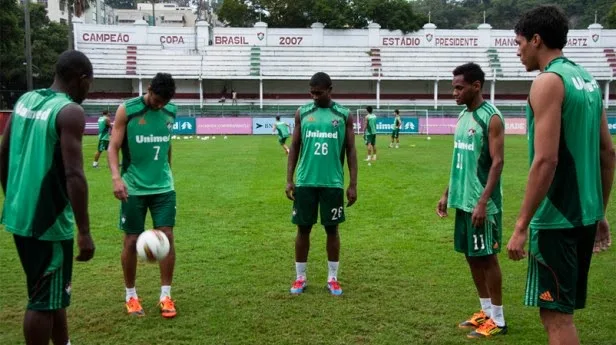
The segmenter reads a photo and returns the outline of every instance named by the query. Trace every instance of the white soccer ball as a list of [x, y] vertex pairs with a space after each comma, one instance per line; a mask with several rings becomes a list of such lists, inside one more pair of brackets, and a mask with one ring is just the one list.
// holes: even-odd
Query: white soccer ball
[[429, 136], [428, 135], [427, 140], [431, 140], [431, 137]]
[[170, 243], [166, 235], [161, 230], [147, 230], [142, 233], [139, 236], [136, 243], [137, 253], [140, 258], [150, 261], [159, 261], [165, 258], [169, 254], [170, 248]]
[[227, 138], [227, 136], [224, 136], [225, 141]]
[[216, 139], [215, 135], [214, 137], [213, 135], [212, 139]]

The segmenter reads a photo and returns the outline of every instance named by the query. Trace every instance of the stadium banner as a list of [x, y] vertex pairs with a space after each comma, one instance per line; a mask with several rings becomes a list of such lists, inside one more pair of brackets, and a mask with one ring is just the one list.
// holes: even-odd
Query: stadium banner
[[457, 121], [457, 117], [431, 117], [426, 120], [425, 116], [419, 119], [419, 125], [420, 133], [425, 134], [454, 134]]
[[196, 134], [196, 121], [194, 117], [177, 117], [174, 124], [172, 128], [172, 133], [175, 134], [189, 135]]
[[[269, 117], [265, 118], [262, 117], [258, 118], [252, 118], [252, 134], [259, 135], [274, 134], [274, 130], [273, 130], [275, 122], [276, 122], [275, 117]], [[294, 118], [285, 117], [287, 118], [281, 117], [281, 121], [283, 121], [290, 125], [291, 132], [294, 128]]]
[[252, 134], [252, 119], [248, 117], [237, 118], [233, 117], [218, 117], [214, 118], [196, 118], [196, 134]]
[[523, 135], [527, 134], [526, 123], [526, 119], [524, 118], [505, 118], [505, 134], [514, 134]]
[[608, 118], [608, 127], [610, 131], [610, 134], [616, 134], [616, 117], [611, 116], [609, 117]]
[[[418, 133], [419, 127], [419, 122], [418, 118], [414, 117], [401, 117], [402, 122], [402, 126], [400, 129], [400, 134], [405, 134]], [[395, 117], [384, 117], [380, 118], [377, 118], [376, 128], [378, 134], [391, 134], [393, 129], [394, 121]]]
[[86, 135], [98, 135], [98, 117], [96, 116], [86, 116], [86, 121], [84, 133]]

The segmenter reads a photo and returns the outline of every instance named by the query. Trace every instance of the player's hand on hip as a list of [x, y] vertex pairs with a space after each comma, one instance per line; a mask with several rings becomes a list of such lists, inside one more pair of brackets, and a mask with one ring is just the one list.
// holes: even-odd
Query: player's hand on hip
[[436, 212], [439, 217], [443, 218], [448, 216], [447, 209], [447, 199], [444, 197], [442, 197], [439, 201], [437, 205]]
[[93, 258], [95, 250], [95, 246], [90, 234], [91, 233], [83, 234], [78, 232], [78, 243], [79, 253], [76, 258], [77, 261], [84, 261], [82, 262], [88, 261]]
[[295, 200], [294, 196], [295, 192], [295, 187], [294, 183], [287, 183], [285, 191], [287, 198], [291, 200]]
[[611, 246], [611, 239], [610, 226], [606, 218], [602, 219], [604, 220], [599, 221], [597, 225], [597, 229], [595, 238], [595, 242], [593, 250], [595, 253], [606, 250]]
[[123, 201], [127, 201], [128, 195], [127, 188], [122, 179], [118, 178], [113, 180], [113, 188], [114, 196], [119, 200]]
[[487, 213], [485, 204], [480, 202], [476, 206], [473, 211], [471, 219], [473, 227], [478, 228], [483, 226], [485, 222], [486, 218], [486, 213]]
[[349, 207], [353, 205], [356, 202], [357, 198], [357, 190], [356, 186], [349, 186], [347, 190], [347, 198], [348, 202], [347, 203], [347, 207]]
[[526, 257], [528, 255], [524, 249], [525, 245], [528, 235], [528, 230], [525, 229], [524, 231], [514, 230], [514, 231], [507, 245], [508, 256], [511, 260], [518, 261]]

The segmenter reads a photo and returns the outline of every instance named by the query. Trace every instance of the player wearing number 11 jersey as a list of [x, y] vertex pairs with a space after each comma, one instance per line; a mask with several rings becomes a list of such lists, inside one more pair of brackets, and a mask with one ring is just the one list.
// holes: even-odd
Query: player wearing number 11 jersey
[[[125, 232], [124, 245], [121, 257], [126, 289], [126, 306], [128, 314], [140, 316], [144, 315], [135, 287], [137, 259], [136, 252], [136, 242], [138, 237], [144, 230], [145, 220], [148, 208], [153, 221], [154, 228], [163, 231], [168, 238], [171, 246], [168, 256], [160, 261], [161, 281], [160, 309], [163, 317], [172, 319], [176, 314], [175, 305], [170, 295], [175, 259], [173, 231], [176, 213], [176, 197], [171, 169], [171, 144], [170, 140], [172, 128], [176, 114], [176, 106], [169, 102], [175, 93], [175, 83], [171, 75], [159, 72], [154, 78], [145, 95], [128, 100], [118, 108], [108, 156], [113, 182], [115, 197], [121, 201], [120, 228]], [[122, 172], [119, 171], [118, 153], [121, 148], [123, 157]]]
[[454, 238], [455, 250], [465, 254], [480, 300], [481, 310], [466, 321], [461, 322], [458, 327], [475, 329], [467, 336], [471, 338], [480, 338], [503, 334], [507, 332], [502, 305], [502, 279], [500, 267], [496, 254], [500, 252], [502, 232], [502, 203], [501, 174], [504, 162], [504, 120], [497, 108], [482, 99], [482, 89], [485, 78], [484, 73], [477, 64], [470, 63], [457, 67], [453, 72], [453, 94], [458, 105], [467, 105], [459, 115], [454, 137], [453, 159], [449, 186], [437, 205], [437, 214], [442, 217], [447, 216], [447, 207], [456, 209]]
[[[314, 101], [299, 108], [295, 116], [295, 124], [288, 162], [286, 196], [293, 201], [292, 222], [297, 225], [298, 230], [295, 243], [295, 256], [297, 277], [290, 290], [292, 294], [301, 294], [306, 286], [306, 266], [310, 242], [310, 233], [320, 211], [321, 222], [327, 234], [327, 249], [329, 273], [327, 287], [331, 295], [341, 295], [342, 291], [338, 282], [337, 275], [339, 261], [340, 241], [337, 225], [345, 220], [344, 201], [344, 183], [343, 166], [346, 155], [350, 174], [350, 180], [347, 192], [348, 207], [356, 201], [357, 161], [353, 128], [353, 119], [348, 109], [331, 100], [332, 81], [326, 73], [318, 72], [310, 79], [310, 92]], [[295, 166], [297, 165], [297, 175], [294, 183]]]

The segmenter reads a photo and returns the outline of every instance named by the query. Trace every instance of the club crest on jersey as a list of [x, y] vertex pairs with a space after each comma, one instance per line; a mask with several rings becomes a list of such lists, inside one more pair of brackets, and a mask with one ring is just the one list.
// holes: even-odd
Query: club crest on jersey
[[477, 131], [473, 128], [469, 129], [467, 133], [469, 137], [473, 136], [476, 132]]
[[332, 124], [335, 129], [336, 128], [337, 128], [339, 124], [339, 120], [335, 119], [332, 121]]
[[315, 120], [316, 119], [312, 116], [311, 115], [308, 119], [309, 122], [314, 122]]

